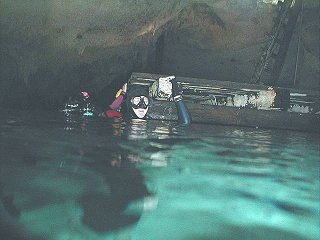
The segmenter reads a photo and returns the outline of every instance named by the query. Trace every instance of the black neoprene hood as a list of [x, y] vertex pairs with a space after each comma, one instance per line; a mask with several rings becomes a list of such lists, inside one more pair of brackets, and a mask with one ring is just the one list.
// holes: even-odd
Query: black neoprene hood
[[131, 85], [126, 94], [126, 103], [128, 108], [131, 108], [131, 99], [138, 96], [145, 96], [149, 98], [149, 94], [147, 88], [143, 86], [139, 85]]

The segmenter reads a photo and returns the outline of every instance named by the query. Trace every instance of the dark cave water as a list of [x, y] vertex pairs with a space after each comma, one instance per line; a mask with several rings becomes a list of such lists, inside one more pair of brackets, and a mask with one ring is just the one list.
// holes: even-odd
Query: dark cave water
[[0, 223], [1, 239], [140, 239], [152, 240], [179, 239], [319, 239], [320, 184], [319, 180], [320, 158], [320, 144], [319, 135], [288, 131], [191, 124], [187, 127], [176, 126], [174, 122], [148, 121], [133, 121], [126, 124], [119, 119], [112, 120], [85, 118], [66, 119], [55, 112], [2, 112], [1, 118], [0, 163]]

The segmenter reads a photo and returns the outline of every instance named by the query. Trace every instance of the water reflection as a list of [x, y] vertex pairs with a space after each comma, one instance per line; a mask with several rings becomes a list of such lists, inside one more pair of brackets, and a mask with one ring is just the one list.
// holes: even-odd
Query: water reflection
[[112, 132], [113, 136], [117, 136], [118, 137], [122, 136], [123, 132], [123, 119], [120, 117], [116, 117], [112, 119], [113, 123], [112, 124], [113, 134]]
[[135, 140], [151, 138], [162, 139], [171, 138], [174, 136], [184, 136], [186, 132], [186, 130], [190, 127], [187, 125], [180, 125], [175, 122], [159, 121], [154, 121], [139, 119], [131, 119], [126, 126], [125, 132], [127, 139], [131, 140]]
[[80, 130], [84, 133], [86, 133], [88, 129], [88, 125], [91, 118], [87, 116], [83, 116], [67, 114], [64, 119], [65, 119], [64, 122], [65, 123], [64, 130], [67, 131], [71, 131]]

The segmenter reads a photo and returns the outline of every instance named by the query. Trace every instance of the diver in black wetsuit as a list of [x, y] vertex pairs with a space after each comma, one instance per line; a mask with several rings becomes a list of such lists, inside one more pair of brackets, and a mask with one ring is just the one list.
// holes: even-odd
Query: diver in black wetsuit
[[[148, 90], [144, 86], [138, 85], [131, 85], [127, 92], [126, 86], [121, 94], [117, 96], [113, 103], [109, 107], [111, 108], [106, 111], [98, 115], [100, 116], [109, 118], [121, 116], [120, 112], [121, 104], [125, 101], [125, 105], [121, 110], [121, 112], [124, 112], [124, 117], [130, 118], [145, 119], [153, 119], [148, 116], [148, 111], [149, 107], [152, 103]], [[183, 100], [182, 95], [182, 90], [175, 79], [172, 75], [172, 78], [170, 79], [172, 87], [169, 91], [171, 91], [171, 96], [176, 105], [178, 116], [178, 120], [179, 124], [188, 125], [191, 121], [190, 114]], [[161, 82], [167, 83], [170, 81], [166, 80]]]

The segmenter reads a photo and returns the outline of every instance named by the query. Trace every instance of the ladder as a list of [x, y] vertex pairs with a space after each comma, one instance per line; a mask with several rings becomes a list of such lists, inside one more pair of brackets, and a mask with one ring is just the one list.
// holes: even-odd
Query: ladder
[[279, 1], [277, 7], [278, 7], [278, 11], [277, 15], [274, 19], [274, 25], [271, 31], [270, 35], [270, 39], [267, 44], [257, 64], [253, 75], [251, 81], [253, 83], [259, 84], [259, 83], [267, 85], [275, 86], [278, 80], [283, 66], [286, 58], [286, 56], [296, 23], [302, 7], [302, 0], [284, 0], [283, 2]]

